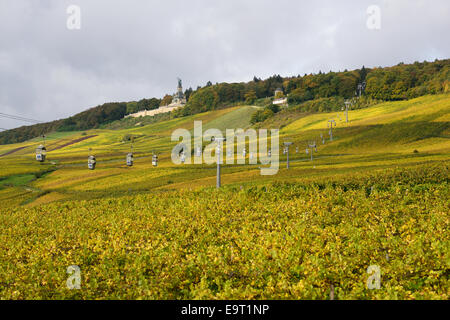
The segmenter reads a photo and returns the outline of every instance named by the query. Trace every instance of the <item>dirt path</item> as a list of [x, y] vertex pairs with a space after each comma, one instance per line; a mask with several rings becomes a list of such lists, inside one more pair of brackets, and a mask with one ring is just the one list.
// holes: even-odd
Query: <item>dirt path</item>
[[[51, 150], [48, 151], [53, 151], [58, 150], [76, 143], [92, 138], [98, 136], [96, 135], [92, 135], [88, 136], [72, 140], [68, 142], [58, 146]], [[26, 146], [24, 147], [20, 147], [12, 150], [0, 155], [0, 157], [2, 157], [7, 156], [24, 149], [29, 147], [30, 146]]]
[[88, 136], [72, 140], [51, 150], [52, 151], [58, 150], [63, 148], [74, 144], [79, 142], [98, 136], [96, 135], [91, 135], [89, 136]]
[[26, 147], [20, 147], [12, 150], [8, 152], [1, 155], [0, 156], [1, 157], [6, 156], [21, 150], [26, 148], [29, 146], [24, 146]]

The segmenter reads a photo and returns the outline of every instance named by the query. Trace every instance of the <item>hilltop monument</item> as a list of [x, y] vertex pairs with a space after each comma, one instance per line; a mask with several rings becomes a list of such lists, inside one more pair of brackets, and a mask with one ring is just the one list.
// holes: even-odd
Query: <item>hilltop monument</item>
[[184, 106], [186, 103], [186, 98], [183, 92], [182, 84], [182, 80], [180, 78], [176, 78], [178, 79], [178, 84], [177, 91], [173, 96], [172, 103], [168, 106], [171, 107], [177, 107]]
[[125, 116], [125, 118], [130, 117], [139, 118], [137, 117], [153, 116], [157, 114], [165, 113], [174, 111], [175, 110], [186, 105], [186, 98], [183, 92], [182, 84], [182, 80], [178, 77], [178, 83], [177, 92], [173, 95], [172, 102], [172, 103], [166, 106], [161, 106], [157, 109], [151, 110], [145, 110], [132, 114]]

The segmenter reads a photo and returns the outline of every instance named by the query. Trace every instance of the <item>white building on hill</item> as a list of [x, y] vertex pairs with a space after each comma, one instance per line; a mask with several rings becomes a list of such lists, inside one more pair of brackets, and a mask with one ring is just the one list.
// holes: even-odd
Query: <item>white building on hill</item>
[[186, 98], [183, 92], [182, 83], [181, 79], [178, 78], [178, 84], [177, 91], [173, 96], [172, 103], [167, 106], [161, 106], [157, 109], [151, 110], [145, 110], [132, 114], [125, 116], [128, 117], [133, 117], [135, 118], [149, 116], [153, 116], [157, 114], [166, 113], [171, 112], [177, 109], [186, 105]]
[[275, 105], [280, 105], [287, 106], [287, 97], [285, 97], [283, 91], [279, 88], [275, 90], [274, 98], [273, 103]]

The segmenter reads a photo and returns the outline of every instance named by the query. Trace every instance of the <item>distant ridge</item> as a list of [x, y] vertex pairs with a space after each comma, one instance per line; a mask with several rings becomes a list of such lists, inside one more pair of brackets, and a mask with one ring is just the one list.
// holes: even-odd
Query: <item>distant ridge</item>
[[[449, 92], [450, 78], [450, 59], [431, 62], [416, 62], [412, 64], [400, 63], [396, 66], [370, 69], [363, 67], [352, 71], [334, 72], [311, 74], [302, 76], [286, 77], [275, 75], [264, 80], [254, 77], [252, 81], [245, 83], [220, 83], [214, 85], [209, 81], [205, 87], [198, 87], [197, 90], [188, 89], [185, 93], [187, 100], [186, 106], [172, 111], [171, 117], [181, 117], [212, 110], [243, 104], [252, 105], [262, 100], [263, 106], [272, 105], [274, 90], [281, 89], [286, 96], [290, 108], [305, 102], [321, 99], [337, 97], [347, 99], [354, 96], [359, 84], [366, 82], [365, 90], [362, 94], [365, 98], [381, 101], [405, 100], [429, 94], [436, 94]], [[60, 131], [79, 131], [93, 129], [121, 119], [130, 114], [145, 110], [153, 110], [158, 108], [164, 99], [153, 98], [127, 102], [111, 102], [92, 108], [68, 118], [45, 123], [22, 127], [0, 132], [0, 144], [9, 144], [23, 142], [49, 132]], [[319, 108], [314, 112], [322, 112]]]

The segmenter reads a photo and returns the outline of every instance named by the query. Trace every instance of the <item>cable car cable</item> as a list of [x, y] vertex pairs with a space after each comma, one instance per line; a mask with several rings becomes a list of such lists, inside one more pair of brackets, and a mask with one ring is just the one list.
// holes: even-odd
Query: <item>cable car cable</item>
[[37, 123], [44, 123], [41, 121], [29, 118], [27, 118], [19, 116], [11, 115], [3, 113], [0, 112], [0, 117], [15, 120], [27, 122], [39, 124]]

